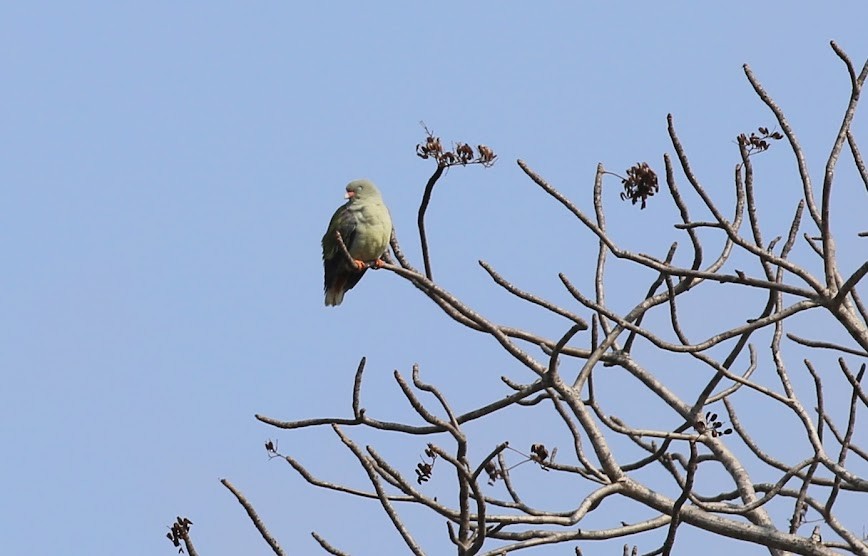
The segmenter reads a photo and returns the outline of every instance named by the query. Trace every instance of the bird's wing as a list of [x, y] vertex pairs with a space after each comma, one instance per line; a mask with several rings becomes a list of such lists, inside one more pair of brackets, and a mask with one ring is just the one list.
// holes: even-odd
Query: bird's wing
[[336, 236], [336, 232], [340, 232], [345, 245], [350, 251], [359, 234], [360, 223], [354, 211], [349, 210], [348, 203], [335, 212], [329, 224], [328, 229], [322, 239], [324, 270], [325, 305], [339, 305], [343, 299], [344, 293], [356, 285], [366, 270], [359, 271], [348, 262], [339, 247]]
[[348, 209], [349, 202], [337, 209], [330, 221], [327, 231], [322, 239], [323, 255], [324, 260], [334, 259], [336, 255], [344, 256], [339, 253], [339, 248], [336, 236], [336, 232], [340, 232], [342, 238], [344, 243], [348, 249], [352, 245], [356, 235], [358, 226], [358, 221], [355, 214]]

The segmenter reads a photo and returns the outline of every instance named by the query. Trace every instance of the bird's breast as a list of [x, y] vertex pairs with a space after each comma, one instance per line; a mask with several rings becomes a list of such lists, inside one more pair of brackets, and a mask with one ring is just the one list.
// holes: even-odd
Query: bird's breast
[[357, 212], [357, 228], [353, 243], [348, 249], [354, 258], [366, 261], [370, 261], [379, 258], [386, 250], [390, 239], [392, 228], [392, 222], [388, 211], [383, 204], [361, 207]]

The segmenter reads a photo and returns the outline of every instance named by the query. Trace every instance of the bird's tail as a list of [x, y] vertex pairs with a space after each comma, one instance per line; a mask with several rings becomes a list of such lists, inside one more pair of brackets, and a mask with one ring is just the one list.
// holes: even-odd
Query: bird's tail
[[325, 306], [335, 306], [340, 305], [348, 288], [347, 287], [347, 276], [342, 274], [332, 275], [331, 279], [326, 281], [325, 294]]
[[340, 305], [344, 297], [345, 292], [341, 284], [336, 284], [330, 288], [325, 291], [325, 306], [336, 306]]

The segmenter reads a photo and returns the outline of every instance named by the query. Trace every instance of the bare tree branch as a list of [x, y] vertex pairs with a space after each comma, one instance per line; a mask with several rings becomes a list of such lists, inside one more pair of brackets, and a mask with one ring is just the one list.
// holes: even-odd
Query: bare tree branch
[[284, 556], [284, 552], [275, 538], [270, 534], [262, 521], [259, 517], [253, 506], [244, 496], [239, 490], [226, 479], [221, 479], [221, 483], [233, 494], [245, 510], [252, 522], [263, 538], [277, 556]]
[[798, 336], [792, 333], [787, 333], [786, 337], [795, 342], [808, 347], [817, 348], [837, 350], [850, 354], [864, 357], [868, 357], [868, 353], [829, 342], [809, 340]]
[[847, 138], [850, 149], [854, 159], [854, 162], [865, 186], [868, 192], [868, 170], [862, 157], [852, 131], [848, 129], [847, 132]]
[[429, 179], [425, 187], [417, 218], [417, 222], [425, 271], [425, 275], [429, 280], [433, 279], [430, 258], [428, 243], [424, 220], [427, 209], [429, 205], [434, 186], [443, 173], [445, 166], [438, 164], [434, 172]]
[[[507, 291], [513, 301], [566, 324], [562, 329], [499, 324], [434, 280], [425, 220], [435, 184], [446, 176], [445, 168], [471, 163], [474, 150], [461, 142], [447, 154], [432, 134], [416, 150], [421, 158], [435, 158], [437, 167], [424, 187], [417, 218], [423, 272], [403, 254], [394, 229], [385, 266], [392, 278], [410, 283], [456, 324], [489, 337], [509, 358], [511, 369], [492, 374], [493, 391], [463, 389], [460, 404], [446, 395], [460, 378], [435, 372], [436, 382], [423, 381], [418, 363], [409, 377], [395, 370], [394, 378], [411, 411], [407, 417], [390, 422], [372, 417], [360, 401], [366, 361], [363, 356], [354, 374], [349, 416], [281, 420], [257, 414], [257, 420], [284, 431], [329, 425], [365, 472], [371, 485], [360, 488], [321, 479], [267, 441], [269, 458], [281, 457], [312, 486], [379, 503], [406, 546], [416, 555], [424, 553], [402, 516], [407, 507], [422, 510], [446, 526], [442, 541], [460, 555], [500, 555], [547, 545], [621, 538], [668, 527], [664, 541], [645, 555], [673, 554], [678, 530], [685, 523], [709, 536], [759, 546], [774, 556], [852, 554], [868, 556], [868, 541], [840, 516], [864, 504], [868, 483], [863, 471], [868, 451], [859, 444], [858, 408], [868, 406], [864, 377], [868, 363], [868, 311], [862, 301], [868, 262], [841, 272], [833, 227], [836, 169], [846, 141], [867, 190], [868, 176], [851, 125], [868, 70], [868, 61], [859, 72], [837, 43], [831, 45], [848, 72], [852, 90], [818, 188], [811, 181], [807, 157], [786, 116], [747, 65], [743, 68], [750, 86], [773, 115], [782, 133], [760, 126], [757, 133], [739, 134], [726, 196], [695, 168], [669, 114], [666, 125], [673, 153], [663, 155], [667, 195], [656, 197], [658, 177], [647, 163], [636, 163], [621, 180], [622, 200], [673, 203], [675, 235], [686, 234], [690, 247], [667, 241], [651, 254], [630, 250], [631, 239], [604, 206], [613, 174], [599, 163], [583, 199], [571, 199], [522, 160], [516, 161], [524, 176], [575, 218], [574, 225], [597, 245], [595, 265], [582, 279], [557, 273], [571, 300], [565, 307], [515, 285], [483, 260], [478, 262], [497, 287]], [[761, 199], [765, 168], [753, 159], [785, 136], [799, 172], [798, 203], [780, 208], [792, 215], [787, 231], [767, 229]], [[412, 458], [422, 458], [411, 473], [404, 461], [353, 442], [343, 426], [360, 427], [368, 434], [396, 433], [409, 441]], [[646, 520], [591, 530], [586, 518], [603, 506], [638, 510]], [[566, 507], [553, 508], [537, 489], [548, 488], [550, 478], [572, 482], [579, 496], [563, 498]], [[272, 540], [247, 502], [224, 479], [270, 545]], [[453, 495], [446, 497], [429, 480], [445, 471]], [[638, 556], [640, 546], [634, 537], [625, 544], [625, 556]], [[841, 241], [841, 261], [852, 261], [851, 243]], [[768, 442], [786, 425], [786, 447]], [[494, 161], [489, 148], [478, 146], [481, 165]], [[326, 553], [345, 554], [312, 532]], [[825, 539], [800, 526], [820, 522]], [[835, 394], [849, 387], [849, 406]], [[807, 234], [801, 231], [805, 209], [809, 215]], [[526, 454], [517, 447], [534, 441]], [[541, 440], [525, 438], [539, 430]]]
[[674, 545], [677, 527], [680, 522], [680, 511], [689, 498], [693, 487], [697, 464], [698, 455], [695, 442], [689, 442], [690, 452], [690, 458], [687, 469], [687, 475], [685, 479], [682, 494], [675, 502], [667, 536], [660, 552], [665, 556], [669, 556]]
[[311, 532], [311, 534], [314, 538], [326, 552], [335, 556], [349, 556], [348, 554], [337, 549], [331, 545], [322, 537], [315, 532]]
[[377, 493], [380, 502], [393, 524], [395, 528], [400, 534], [407, 546], [415, 556], [424, 556], [424, 552], [406, 528], [402, 520], [394, 508], [389, 497], [381, 483], [379, 474], [376, 471], [373, 464], [355, 444], [343, 433], [338, 425], [331, 425], [334, 431], [345, 445], [349, 448], [356, 457], [366, 472]]

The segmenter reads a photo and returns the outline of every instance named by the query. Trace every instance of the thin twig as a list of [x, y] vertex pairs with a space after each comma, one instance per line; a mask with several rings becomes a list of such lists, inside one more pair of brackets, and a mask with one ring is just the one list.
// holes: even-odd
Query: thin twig
[[694, 480], [697, 467], [697, 457], [698, 455], [695, 441], [689, 442], [690, 452], [690, 457], [687, 469], [684, 486], [681, 494], [673, 506], [668, 532], [661, 550], [662, 556], [669, 556], [674, 545], [677, 528], [680, 522], [680, 513], [681, 509], [687, 501], [693, 488]]
[[314, 531], [310, 533], [314, 538], [326, 552], [335, 556], [349, 556], [349, 554], [339, 550], [330, 544], [322, 537]]
[[579, 324], [582, 326], [581, 331], [588, 328], [586, 321], [580, 317], [540, 297], [520, 289], [509, 282], [493, 269], [487, 262], [480, 260], [478, 262], [494, 281], [497, 284], [519, 298], [539, 306]]
[[[673, 200], [677, 207], [682, 220], [682, 225], [675, 224], [675, 228], [685, 229], [687, 232], [694, 250], [694, 258], [691, 267], [692, 270], [697, 270], [701, 267], [703, 258], [703, 249], [697, 233], [694, 226], [702, 226], [707, 224], [691, 222], [688, 206], [681, 195], [675, 179], [672, 163], [669, 155], [664, 153], [664, 160], [666, 176], [666, 182]], [[719, 227], [719, 223], [707, 223], [708, 226]]]
[[830, 217], [831, 193], [836, 165], [851, 125], [859, 98], [862, 85], [868, 75], [868, 60], [864, 65], [860, 74], [856, 77], [852, 62], [833, 40], [831, 45], [836, 54], [843, 60], [849, 72], [851, 83], [851, 97], [830, 154], [826, 164], [822, 192], [821, 210], [822, 220], [820, 228], [823, 245], [824, 265], [827, 287], [834, 287], [834, 278], [837, 273], [835, 256], [836, 250], [834, 240], [830, 230]]
[[746, 63], [743, 67], [744, 72], [755, 92], [773, 113], [777, 121], [787, 138], [796, 157], [797, 164], [803, 187], [803, 194], [810, 214], [818, 228], [822, 225], [821, 216], [813, 197], [813, 189], [804, 153], [794, 131], [778, 105], [764, 89]]
[[[844, 443], [844, 436], [837, 428], [834, 423], [828, 415], [824, 415], [826, 425], [840, 445]], [[862, 459], [868, 462], [868, 451], [863, 450], [858, 446], [851, 443], [848, 447], [849, 451], [855, 454]]]
[[[838, 459], [838, 465], [843, 466], [845, 462], [847, 454], [851, 446], [852, 439], [855, 431], [856, 413], [859, 387], [867, 366], [863, 365], [856, 377], [856, 384], [853, 389], [850, 402], [847, 429], [841, 443], [841, 448]], [[824, 515], [829, 515], [831, 511], [840, 490], [840, 486], [842, 481], [840, 476], [836, 475], [835, 479], [835, 483], [826, 503], [825, 508]]]
[[424, 218], [429, 205], [434, 186], [445, 170], [446, 166], [438, 164], [434, 172], [429, 179], [425, 187], [418, 213], [417, 222], [425, 271], [425, 275], [429, 280], [433, 280], [430, 258], [427, 236], [425, 229]]
[[366, 363], [366, 358], [362, 357], [355, 373], [352, 396], [352, 406], [353, 414], [356, 419], [362, 419], [364, 416], [364, 410], [360, 406], [360, 397], [363, 374]]
[[245, 498], [243, 494], [226, 479], [219, 480], [236, 498], [245, 510], [256, 528], [260, 534], [277, 556], [284, 556], [284, 552], [275, 538], [270, 534], [262, 521], [259, 517], [251, 503]]
[[857, 395], [866, 407], [868, 407], [868, 397], [862, 387], [859, 378], [865, 371], [866, 363], [863, 363], [858, 374], [854, 376], [847, 366], [846, 362], [843, 358], [839, 358], [838, 361], [840, 368]]
[[862, 157], [852, 131], [848, 129], [847, 136], [848, 144], [854, 159], [854, 162], [861, 177], [867, 192], [868, 190], [868, 169]]
[[836, 350], [853, 355], [864, 357], [868, 357], [868, 353], [858, 350], [829, 342], [811, 340], [800, 337], [792, 333], [787, 333], [786, 335], [788, 339], [805, 346], [815, 348]]
[[341, 232], [338, 230], [335, 231], [336, 241], [338, 246], [347, 261], [349, 268], [357, 270], [356, 261], [349, 251], [347, 246], [344, 241]]
[[[352, 495], [358, 497], [370, 499], [377, 499], [378, 495], [374, 492], [365, 491], [349, 487], [341, 484], [324, 481], [316, 477], [312, 474], [299, 462], [287, 454], [284, 458], [309, 484], [325, 489]], [[390, 501], [411, 502], [415, 499], [410, 496], [391, 496]]]
[[392, 504], [388, 495], [382, 485], [378, 474], [372, 463], [358, 447], [355, 443], [346, 436], [337, 425], [333, 425], [332, 429], [356, 457], [368, 475], [369, 479], [377, 492], [379, 500], [394, 526], [404, 540], [406, 544], [415, 556], [424, 556], [424, 552], [409, 532]]

